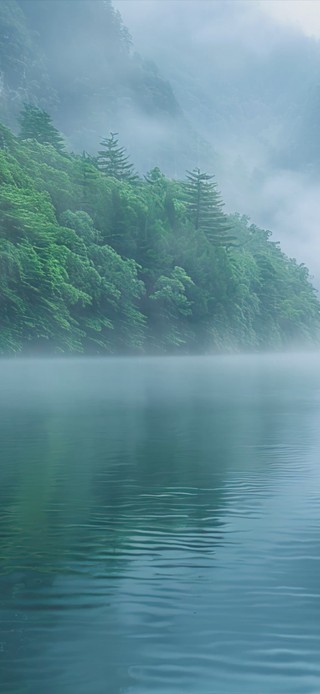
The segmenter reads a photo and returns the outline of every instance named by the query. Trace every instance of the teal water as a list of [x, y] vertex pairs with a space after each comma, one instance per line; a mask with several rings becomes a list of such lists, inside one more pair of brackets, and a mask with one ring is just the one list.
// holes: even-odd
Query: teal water
[[0, 361], [0, 692], [9, 694], [320, 694], [320, 355], [221, 357], [212, 358], [31, 361]]

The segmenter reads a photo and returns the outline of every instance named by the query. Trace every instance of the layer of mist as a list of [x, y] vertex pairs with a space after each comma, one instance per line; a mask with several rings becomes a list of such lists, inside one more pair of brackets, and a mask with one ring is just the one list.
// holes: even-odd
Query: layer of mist
[[197, 3], [192, 0], [165, 2], [158, 0], [114, 0], [132, 34], [134, 41], [144, 55], [156, 62], [165, 78], [170, 80], [179, 102], [192, 125], [220, 156], [209, 158], [198, 150], [197, 166], [208, 168], [216, 174], [229, 211], [247, 212], [254, 222], [272, 230], [288, 253], [309, 265], [319, 286], [318, 234], [320, 173], [319, 166], [318, 124], [320, 54], [318, 42], [306, 36], [296, 27], [277, 22], [265, 12], [264, 4], [249, 2], [213, 2], [207, 0]]

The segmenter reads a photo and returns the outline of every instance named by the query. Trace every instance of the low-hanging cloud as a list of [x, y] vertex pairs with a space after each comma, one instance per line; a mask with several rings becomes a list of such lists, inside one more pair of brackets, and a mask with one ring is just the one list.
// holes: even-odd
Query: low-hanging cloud
[[[199, 3], [194, 0], [115, 0], [115, 6], [120, 10], [138, 48], [146, 56], [156, 61], [161, 72], [171, 83], [185, 114], [192, 126], [220, 157], [200, 157], [193, 164], [206, 167], [216, 174], [228, 210], [248, 214], [253, 222], [270, 229], [287, 253], [309, 266], [316, 284], [320, 285], [319, 225], [320, 215], [320, 168], [308, 166], [307, 156], [303, 151], [306, 125], [304, 119], [307, 108], [312, 108], [313, 95], [320, 75], [320, 52], [318, 43], [304, 34], [297, 26], [276, 21], [261, 3], [242, 1], [213, 2], [205, 0]], [[290, 161], [291, 153], [297, 148], [295, 162]]]

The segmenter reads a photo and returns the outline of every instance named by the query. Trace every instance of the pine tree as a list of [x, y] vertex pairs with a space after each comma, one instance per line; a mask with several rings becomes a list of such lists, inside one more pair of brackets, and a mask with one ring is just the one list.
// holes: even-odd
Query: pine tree
[[129, 162], [129, 158], [124, 147], [119, 146], [119, 141], [117, 137], [118, 133], [110, 133], [110, 137], [102, 140], [100, 144], [102, 148], [98, 153], [97, 163], [99, 169], [104, 175], [113, 177], [119, 180], [125, 180], [129, 182], [134, 182], [138, 180], [138, 175], [135, 173], [133, 165]]
[[20, 137], [22, 140], [29, 139], [33, 139], [44, 145], [51, 145], [60, 153], [65, 153], [65, 147], [63, 139], [60, 133], [54, 126], [48, 113], [41, 109], [30, 104], [25, 104], [19, 118], [20, 124]]
[[205, 233], [209, 241], [215, 245], [224, 246], [232, 245], [233, 237], [229, 235], [231, 228], [226, 215], [223, 211], [224, 204], [220, 194], [217, 190], [217, 184], [213, 182], [214, 176], [202, 172], [197, 168], [191, 172], [187, 170], [187, 181], [184, 186], [185, 192], [185, 198], [190, 216], [196, 230], [200, 230]]

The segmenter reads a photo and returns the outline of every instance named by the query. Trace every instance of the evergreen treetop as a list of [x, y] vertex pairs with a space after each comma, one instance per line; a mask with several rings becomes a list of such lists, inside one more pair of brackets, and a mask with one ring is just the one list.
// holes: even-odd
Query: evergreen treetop
[[223, 210], [224, 204], [217, 188], [216, 182], [213, 182], [214, 176], [201, 172], [199, 168], [196, 168], [192, 171], [187, 171], [187, 180], [184, 185], [185, 195], [185, 199], [190, 216], [196, 230], [200, 230], [205, 233], [209, 241], [215, 245], [227, 246], [232, 244], [233, 238], [229, 233], [231, 227], [227, 217]]
[[138, 176], [135, 172], [133, 166], [130, 162], [125, 148], [119, 145], [118, 133], [111, 132], [110, 137], [102, 139], [100, 145], [102, 149], [99, 150], [97, 160], [98, 168], [104, 175], [113, 177], [119, 180], [124, 180], [130, 182], [134, 182], [138, 180]]
[[51, 145], [60, 153], [64, 153], [65, 149], [64, 141], [59, 131], [54, 126], [48, 113], [42, 109], [30, 104], [25, 104], [19, 118], [20, 126], [20, 137], [22, 140], [33, 139], [44, 145]]

